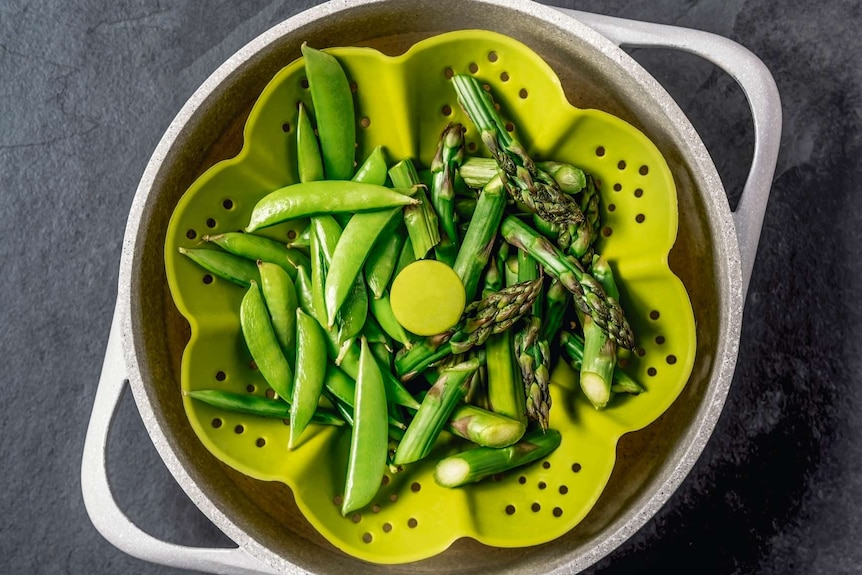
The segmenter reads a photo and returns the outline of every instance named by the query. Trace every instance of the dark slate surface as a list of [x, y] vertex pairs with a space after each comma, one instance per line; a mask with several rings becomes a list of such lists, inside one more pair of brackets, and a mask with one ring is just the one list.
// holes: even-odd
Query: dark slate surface
[[[86, 517], [80, 493], [80, 455], [110, 325], [124, 224], [138, 179], [159, 138], [185, 100], [220, 63], [256, 35], [315, 1], [190, 2], [80, 0], [69, 2], [5, 0], [0, 4], [0, 275], [2, 386], [0, 406], [0, 573], [177, 573], [124, 555], [100, 537]], [[593, 0], [565, 5], [606, 14], [699, 28], [733, 38], [759, 55], [775, 75], [785, 108], [782, 147], [747, 306], [738, 369], [724, 414], [700, 461], [666, 506], [639, 533], [589, 572], [598, 575], [660, 572], [675, 567], [702, 574], [833, 574], [862, 572], [862, 442], [862, 260], [860, 101], [862, 90], [860, 7], [856, 1], [664, 0], [645, 2]], [[114, 486], [127, 513], [153, 534], [186, 544], [226, 545], [230, 544], [187, 499], [160, 462], [129, 395], [121, 403], [110, 447]], [[727, 76], [696, 58], [657, 51], [634, 53], [682, 105], [703, 137], [733, 198], [738, 196], [754, 144], [743, 94]]]

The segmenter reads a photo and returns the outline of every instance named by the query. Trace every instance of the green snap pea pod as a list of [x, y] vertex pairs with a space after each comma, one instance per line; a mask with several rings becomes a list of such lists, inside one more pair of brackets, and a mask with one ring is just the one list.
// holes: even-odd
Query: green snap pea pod
[[292, 396], [292, 386], [293, 374], [290, 366], [282, 351], [272, 325], [270, 317], [260, 289], [256, 281], [252, 281], [250, 287], [243, 298], [240, 307], [240, 318], [241, 330], [247, 346], [258, 369], [272, 389], [280, 396], [289, 400]]
[[373, 212], [354, 214], [343, 231], [332, 254], [330, 266], [325, 279], [325, 301], [329, 326], [335, 325], [336, 314], [341, 308], [357, 278], [361, 276], [360, 272], [374, 244], [383, 231], [402, 214], [400, 207]]
[[312, 251], [313, 262], [317, 264], [317, 271], [312, 267], [312, 284], [317, 320], [328, 329], [337, 328], [338, 340], [340, 344], [358, 335], [361, 331], [367, 317], [368, 303], [367, 290], [361, 273], [354, 277], [347, 286], [348, 290], [344, 304], [340, 306], [337, 316], [331, 322], [327, 312], [326, 287], [338, 244], [342, 233], [341, 228], [332, 216], [318, 216], [311, 219], [313, 228]]
[[296, 131], [297, 137], [297, 162], [300, 182], [306, 182], [317, 181], [325, 179], [324, 168], [318, 143], [309, 115], [304, 105], [300, 101], [299, 105]]
[[295, 288], [299, 307], [301, 307], [306, 313], [315, 317], [311, 281], [308, 270], [303, 266], [297, 267], [297, 274], [295, 284]]
[[290, 277], [284, 269], [273, 263], [258, 261], [258, 269], [260, 274], [262, 293], [269, 312], [276, 337], [289, 363], [294, 366], [296, 351], [296, 311], [298, 307], [298, 298], [294, 284]]
[[331, 180], [348, 180], [353, 175], [356, 137], [356, 121], [354, 109], [353, 97], [346, 74], [337, 59], [331, 55], [303, 44], [301, 50], [305, 60], [305, 70], [317, 121], [317, 125], [326, 177]]
[[391, 339], [383, 330], [373, 315], [369, 315], [367, 319], [362, 333], [370, 343], [374, 344], [377, 343], [385, 345], [387, 348], [391, 349]]
[[344, 516], [369, 504], [376, 494], [381, 483], [385, 469], [388, 450], [387, 406], [384, 382], [380, 369], [368, 346], [367, 340], [363, 337], [361, 341], [360, 357], [354, 404], [354, 425], [352, 430], [344, 497], [341, 511]]
[[248, 287], [252, 281], [259, 281], [259, 274], [256, 265], [252, 261], [222, 251], [199, 248], [188, 249], [180, 247], [178, 251], [214, 275], [243, 287]]
[[[341, 369], [333, 364], [329, 363], [326, 368], [326, 373], [324, 381], [325, 388], [331, 397], [337, 402], [349, 408], [350, 419], [349, 424], [352, 425], [352, 419], [355, 397], [356, 382]], [[406, 425], [401, 421], [394, 417], [395, 413], [391, 411], [388, 416], [388, 425], [406, 430]]]
[[293, 239], [288, 241], [286, 245], [290, 249], [303, 249], [307, 250], [310, 249], [311, 227], [306, 225]]
[[399, 255], [395, 270], [389, 283], [390, 288], [392, 282], [404, 268], [415, 261], [416, 261], [412, 245], [412, 241], [408, 235], [402, 245], [401, 253]]
[[406, 235], [406, 229], [400, 225], [393, 233], [380, 237], [371, 250], [365, 264], [365, 274], [366, 282], [374, 298], [381, 298], [394, 274]]
[[296, 353], [297, 357], [291, 408], [291, 425], [288, 445], [288, 449], [292, 449], [310, 421], [318, 405], [323, 387], [327, 363], [327, 355], [325, 337], [316, 319], [297, 308], [296, 313], [296, 338], [297, 342]]
[[266, 237], [237, 232], [228, 232], [223, 234], [202, 236], [204, 241], [214, 243], [226, 251], [238, 256], [254, 261], [261, 260], [279, 265], [295, 280], [296, 266], [305, 264], [307, 265], [309, 261], [307, 256], [299, 250], [289, 248], [277, 241]]
[[419, 200], [410, 196], [411, 189], [400, 190], [366, 183], [336, 180], [327, 180], [292, 184], [269, 193], [260, 200], [254, 207], [245, 231], [250, 232], [285, 221], [315, 215], [342, 212], [362, 212], [418, 204]]
[[[327, 352], [330, 358], [349, 376], [354, 379], [358, 376], [359, 360], [359, 346], [354, 342], [347, 342], [343, 346], [338, 340], [337, 334], [330, 330], [324, 330], [327, 338]], [[419, 407], [419, 403], [397, 378], [393, 375], [389, 369], [383, 369], [383, 376], [389, 401], [415, 410]], [[297, 290], [300, 304], [305, 312], [316, 318], [315, 306], [311, 294], [311, 283], [303, 267], [298, 271]]]
[[388, 174], [388, 168], [385, 157], [382, 150], [382, 146], [376, 146], [357, 170], [352, 179], [353, 181], [381, 185], [385, 185]]
[[393, 339], [404, 345], [408, 349], [412, 347], [412, 343], [406, 331], [396, 319], [391, 307], [388, 291], [385, 290], [381, 298], [371, 300], [370, 305], [372, 314], [385, 332]]
[[[182, 392], [187, 396], [210, 405], [227, 411], [262, 417], [280, 419], [290, 419], [291, 405], [285, 401], [247, 394], [242, 394], [213, 389]], [[311, 422], [321, 424], [339, 426], [345, 426], [345, 421], [329, 409], [318, 407], [312, 416]]]

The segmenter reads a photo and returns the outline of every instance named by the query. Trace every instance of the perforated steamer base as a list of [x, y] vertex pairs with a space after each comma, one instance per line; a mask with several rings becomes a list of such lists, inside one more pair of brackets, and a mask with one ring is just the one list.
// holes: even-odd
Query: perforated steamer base
[[[475, 154], [482, 144], [459, 108], [448, 78], [454, 73], [471, 73], [488, 84], [508, 123], [536, 159], [558, 159], [578, 164], [600, 180], [604, 225], [599, 250], [611, 260], [623, 288], [622, 301], [637, 336], [637, 351], [621, 360], [627, 371], [645, 384], [649, 392], [638, 397], [618, 397], [609, 409], [597, 413], [580, 394], [573, 374], [564, 364], [554, 373], [552, 426], [562, 431], [563, 443], [555, 453], [542, 462], [463, 489], [438, 488], [431, 475], [437, 458], [465, 447], [464, 442], [446, 435], [428, 459], [395, 475], [387, 473], [375, 503], [346, 519], [338, 513], [350, 436], [342, 430], [315, 426], [307, 433], [301, 446], [291, 452], [286, 449], [288, 428], [283, 423], [227, 413], [186, 399], [184, 406], [196, 434], [213, 455], [249, 477], [287, 483], [305, 517], [328, 540], [348, 554], [376, 563], [401, 563], [437, 555], [459, 537], [470, 537], [491, 546], [518, 547], [543, 543], [566, 533], [585, 516], [601, 493], [614, 467], [616, 442], [623, 433], [647, 426], [673, 402], [689, 377], [695, 354], [694, 317], [685, 289], [666, 263], [677, 233], [677, 202], [673, 179], [661, 154], [640, 132], [615, 117], [593, 110], [579, 110], [569, 105], [552, 70], [526, 46], [491, 32], [463, 31], [422, 41], [401, 57], [391, 58], [369, 49], [334, 49], [356, 90], [360, 160], [376, 145], [384, 145], [391, 161], [411, 156], [427, 167], [445, 123], [458, 120], [467, 126], [468, 149]], [[169, 284], [177, 306], [190, 323], [192, 333], [182, 361], [182, 389], [219, 388], [242, 393], [271, 394], [264, 380], [254, 371], [239, 330], [238, 309], [243, 290], [210, 276], [177, 254], [177, 247], [198, 247], [200, 235], [242, 229], [255, 202], [267, 192], [296, 181], [294, 130], [297, 101], [312, 106], [300, 60], [280, 71], [264, 91], [247, 120], [243, 150], [234, 158], [217, 164], [198, 179], [180, 201], [171, 220], [165, 248]], [[268, 228], [266, 235], [286, 241], [298, 228], [296, 224]]]

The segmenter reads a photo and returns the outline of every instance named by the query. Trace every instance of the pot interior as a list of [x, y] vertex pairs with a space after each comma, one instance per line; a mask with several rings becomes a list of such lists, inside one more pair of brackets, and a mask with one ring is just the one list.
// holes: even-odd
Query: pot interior
[[730, 382], [725, 359], [736, 355], [729, 285], [739, 285], [730, 262], [737, 247], [727, 242], [723, 189], [694, 131], [667, 116], [663, 91], [648, 92], [642, 83], [646, 74], [623, 53], [547, 7], [513, 2], [395, 0], [320, 7], [272, 30], [253, 44], [259, 49], [245, 60], [242, 52], [215, 74], [222, 79], [196, 106], [184, 109], [155, 155], [138, 192], [125, 247], [120, 296], [128, 300], [126, 346], [133, 392], [147, 428], [171, 471], [201, 509], [244, 548], [281, 571], [291, 572], [295, 565], [312, 572], [339, 573], [369, 566], [336, 550], [305, 521], [286, 486], [251, 479], [221, 464], [202, 446], [189, 425], [180, 398], [180, 362], [190, 329], [174, 306], [166, 283], [163, 254], [165, 235], [173, 208], [189, 185], [210, 166], [239, 152], [244, 122], [259, 93], [278, 70], [298, 57], [303, 40], [316, 47], [357, 45], [372, 47], [391, 55], [402, 53], [418, 40], [454, 29], [483, 28], [509, 35], [538, 52], [558, 74], [572, 105], [611, 112], [641, 129], [661, 149], [675, 178], [679, 203], [679, 238], [670, 255], [671, 268], [682, 279], [691, 299], [697, 327], [697, 357], [691, 378], [675, 404], [651, 426], [623, 437], [617, 448], [618, 461], [606, 490], [586, 519], [565, 536], [544, 545], [517, 549], [493, 549], [462, 539], [441, 555], [415, 564], [376, 567], [381, 572], [467, 573], [549, 571], [556, 567], [583, 568], [613, 549], [656, 511], [687, 471], [711, 431]]

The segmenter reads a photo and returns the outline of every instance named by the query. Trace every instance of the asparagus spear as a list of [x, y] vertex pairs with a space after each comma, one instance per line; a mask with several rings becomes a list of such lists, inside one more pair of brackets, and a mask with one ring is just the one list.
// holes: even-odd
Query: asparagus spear
[[451, 433], [485, 447], [505, 447], [518, 441], [523, 435], [525, 431], [524, 423], [485, 409], [476, 406], [463, 403], [453, 412], [446, 428]]
[[541, 287], [541, 279], [514, 285], [493, 293], [479, 301], [469, 304], [458, 324], [445, 333], [427, 337], [417, 343], [409, 350], [403, 350], [396, 356], [395, 363], [396, 370], [402, 381], [409, 381], [433, 363], [451, 354], [460, 354], [482, 344], [494, 333], [502, 333], [511, 327], [530, 309]]
[[[576, 194], [584, 188], [587, 178], [583, 170], [570, 164], [552, 161], [540, 161], [535, 163], [538, 169], [546, 173], [553, 178], [562, 192], [569, 194]], [[472, 188], [480, 189], [498, 173], [497, 161], [492, 158], [470, 157], [465, 159], [459, 168], [459, 174], [467, 185]]]
[[[536, 297], [531, 316], [524, 327], [515, 336], [515, 351], [522, 378], [526, 400], [526, 412], [528, 417], [537, 421], [543, 430], [547, 429], [551, 400], [549, 388], [550, 378], [550, 349], [547, 341], [540, 338], [541, 332], [543, 306], [542, 297]], [[540, 276], [539, 267], [534, 259], [524, 252], [518, 251], [518, 280], [526, 281]]]
[[544, 316], [541, 332], [541, 337], [545, 340], [550, 342], [555, 340], [558, 332], [563, 325], [570, 301], [570, 292], [564, 287], [560, 281], [553, 278], [546, 292]]
[[483, 142], [506, 177], [504, 184], [513, 198], [547, 221], [567, 226], [580, 224], [585, 218], [576, 201], [570, 196], [561, 192], [556, 182], [547, 174], [539, 170], [522, 145], [509, 134], [490, 97], [476, 78], [468, 75], [455, 75], [452, 79], [460, 104], [479, 131]]
[[479, 367], [479, 359], [474, 358], [460, 364], [443, 370], [434, 385], [429, 389], [397, 448], [393, 460], [394, 465], [402, 465], [420, 460], [428, 454], [441, 431], [452, 413], [462, 400], [469, 386], [469, 380]]
[[[487, 399], [488, 407], [491, 411], [513, 419], [526, 427], [527, 417], [523, 383], [517, 375], [513, 330], [508, 330], [502, 333], [491, 335], [485, 343], [487, 358]], [[509, 250], [507, 242], [501, 242], [501, 246], [494, 255], [493, 266], [489, 266], [485, 279], [485, 297], [501, 289], [505, 273], [504, 269]], [[513, 282], [506, 282], [507, 286], [518, 284], [516, 276]]]
[[[584, 350], [581, 365], [579, 382], [582, 389], [587, 397], [596, 409], [604, 409], [611, 397], [612, 378], [616, 362], [617, 345], [595, 323], [589, 316], [581, 316], [584, 335]], [[611, 270], [606, 260], [596, 255], [591, 270], [608, 294], [614, 297], [618, 297], [618, 290]]]
[[[574, 370], [580, 371], [584, 352], [584, 339], [580, 336], [567, 331], [562, 331], [560, 337], [561, 349], [568, 359], [570, 364]], [[611, 391], [615, 393], [623, 392], [637, 395], [646, 391], [643, 386], [618, 367], [614, 370]]]
[[487, 477], [539, 460], [554, 451], [561, 444], [561, 434], [556, 430], [550, 429], [545, 432], [537, 430], [525, 435], [519, 442], [511, 446], [499, 449], [484, 447], [475, 448], [441, 460], [435, 468], [434, 476], [437, 483], [445, 487], [456, 487], [481, 480]]
[[569, 259], [548, 240], [514, 216], [507, 216], [501, 224], [501, 234], [509, 243], [526, 251], [538, 261], [550, 275], [556, 278], [573, 294], [576, 307], [582, 312], [587, 315], [620, 346], [632, 350], [634, 345], [631, 329], [617, 300], [607, 295], [599, 282], [583, 270], [578, 262]]
[[578, 228], [572, 239], [572, 243], [567, 250], [569, 254], [577, 258], [585, 268], [591, 264], [594, 253], [594, 245], [598, 236], [599, 222], [599, 207], [600, 197], [593, 178], [589, 177], [580, 202], [580, 206], [585, 216], [585, 220]]
[[479, 196], [476, 208], [460, 247], [453, 268], [464, 284], [467, 301], [474, 299], [478, 287], [481, 274], [487, 264], [506, 205], [506, 195], [500, 178], [494, 178], [483, 189]]
[[464, 156], [464, 149], [463, 126], [457, 123], [448, 125], [441, 136], [435, 156], [431, 164], [432, 181], [430, 191], [432, 203], [438, 215], [440, 226], [440, 241], [435, 248], [435, 254], [437, 259], [451, 266], [454, 262], [458, 251], [458, 242], [457, 225], [454, 207], [455, 185], [455, 175]]

